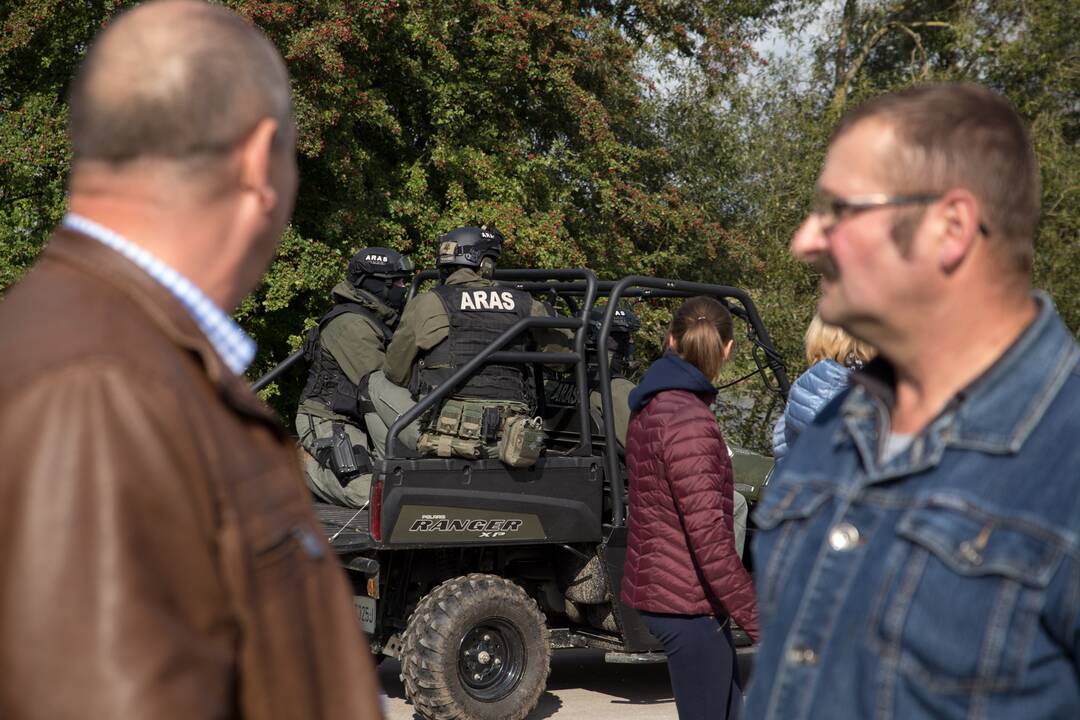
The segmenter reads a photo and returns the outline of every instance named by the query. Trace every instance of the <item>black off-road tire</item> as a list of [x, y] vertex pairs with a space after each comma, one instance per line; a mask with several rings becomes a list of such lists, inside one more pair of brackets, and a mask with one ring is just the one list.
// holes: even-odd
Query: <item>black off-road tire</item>
[[401, 656], [401, 675], [407, 697], [421, 715], [432, 720], [523, 720], [536, 705], [545, 688], [550, 668], [550, 639], [545, 620], [536, 603], [521, 587], [507, 579], [487, 574], [472, 574], [446, 581], [422, 599], [408, 621]]

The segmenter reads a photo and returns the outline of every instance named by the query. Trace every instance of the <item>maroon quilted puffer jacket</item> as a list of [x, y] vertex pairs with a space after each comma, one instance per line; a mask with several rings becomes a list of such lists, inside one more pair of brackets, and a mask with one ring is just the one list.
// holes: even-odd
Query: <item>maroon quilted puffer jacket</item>
[[758, 619], [753, 583], [736, 552], [733, 528], [733, 484], [730, 458], [715, 418], [701, 395], [681, 389], [659, 391], [631, 418], [627, 443], [630, 501], [628, 548], [621, 591], [623, 603], [650, 612], [693, 615], [726, 613], [756, 640], [758, 635]]

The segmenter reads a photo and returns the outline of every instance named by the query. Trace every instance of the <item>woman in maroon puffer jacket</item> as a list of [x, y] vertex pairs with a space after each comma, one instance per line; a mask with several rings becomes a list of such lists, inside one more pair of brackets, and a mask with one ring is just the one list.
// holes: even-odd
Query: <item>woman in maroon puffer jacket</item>
[[757, 640], [758, 621], [753, 584], [736, 551], [733, 528], [733, 485], [730, 458], [716, 420], [709, 407], [717, 392], [711, 382], [730, 352], [733, 340], [732, 319], [727, 309], [713, 298], [695, 297], [683, 304], [673, 318], [666, 340], [669, 351], [649, 368], [630, 397], [632, 414], [627, 441], [630, 499], [628, 548], [621, 591], [622, 602], [638, 609], [647, 627], [664, 645], [680, 720], [738, 718], [742, 700], [729, 616]]

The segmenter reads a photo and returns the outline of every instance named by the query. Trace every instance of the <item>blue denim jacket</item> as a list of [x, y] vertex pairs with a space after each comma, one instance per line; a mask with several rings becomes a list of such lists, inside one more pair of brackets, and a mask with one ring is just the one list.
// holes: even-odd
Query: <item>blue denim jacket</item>
[[1016, 718], [1080, 718], [1080, 348], [1043, 293], [1038, 318], [990, 369], [961, 393], [905, 450], [882, 466], [879, 452], [888, 424], [892, 382], [874, 382], [874, 372], [889, 368], [882, 360], [853, 376], [853, 388], [828, 404], [794, 447], [753, 514], [758, 527], [754, 548], [762, 637], [746, 710], [749, 718], [803, 719]]

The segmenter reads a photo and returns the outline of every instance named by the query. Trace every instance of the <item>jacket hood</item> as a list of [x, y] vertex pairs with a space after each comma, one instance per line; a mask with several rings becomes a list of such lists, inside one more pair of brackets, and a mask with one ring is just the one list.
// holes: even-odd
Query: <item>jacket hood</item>
[[369, 292], [356, 288], [346, 281], [342, 281], [335, 286], [332, 292], [335, 302], [341, 301], [358, 303], [372, 312], [389, 327], [394, 327], [398, 320], [398, 313]]
[[636, 412], [645, 407], [654, 395], [662, 391], [678, 389], [687, 391], [700, 395], [709, 395], [709, 402], [717, 394], [717, 390], [706, 376], [695, 366], [671, 352], [667, 352], [650, 366], [635, 389], [630, 393], [629, 402], [631, 410]]

